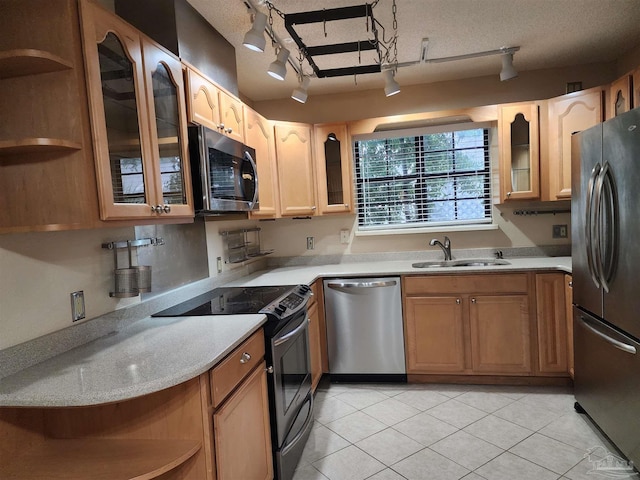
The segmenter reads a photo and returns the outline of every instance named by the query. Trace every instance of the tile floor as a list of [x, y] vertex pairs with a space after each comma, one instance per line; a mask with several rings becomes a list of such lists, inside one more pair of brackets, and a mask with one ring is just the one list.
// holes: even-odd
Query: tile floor
[[[604, 480], [608, 478], [596, 470], [594, 460], [615, 451], [588, 420], [574, 411], [574, 398], [570, 388], [461, 385], [370, 384], [331, 384], [322, 382], [316, 394], [314, 426], [293, 480], [530, 480]], [[605, 447], [595, 451], [589, 457], [589, 450], [599, 446]], [[638, 475], [617, 478], [640, 479]]]

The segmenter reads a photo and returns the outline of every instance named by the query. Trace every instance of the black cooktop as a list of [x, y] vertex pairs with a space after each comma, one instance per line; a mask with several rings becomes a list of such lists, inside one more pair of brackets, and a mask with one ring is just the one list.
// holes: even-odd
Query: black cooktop
[[152, 315], [154, 317], [187, 316], [222, 315], [259, 313], [262, 309], [281, 296], [292, 291], [296, 286], [287, 286], [230, 287], [221, 287]]

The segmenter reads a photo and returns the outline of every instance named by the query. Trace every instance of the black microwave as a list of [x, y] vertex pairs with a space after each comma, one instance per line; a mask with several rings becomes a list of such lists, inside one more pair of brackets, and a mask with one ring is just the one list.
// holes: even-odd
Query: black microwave
[[190, 162], [193, 186], [194, 206], [197, 214], [205, 215], [209, 213], [250, 211], [258, 208], [258, 186], [257, 169], [255, 161], [255, 150], [239, 142], [220, 133], [203, 126], [190, 126], [188, 130]]

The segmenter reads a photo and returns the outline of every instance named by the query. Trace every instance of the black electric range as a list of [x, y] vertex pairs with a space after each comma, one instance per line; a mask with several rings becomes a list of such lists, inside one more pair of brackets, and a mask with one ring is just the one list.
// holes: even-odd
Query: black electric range
[[152, 315], [154, 317], [189, 316], [252, 314], [262, 313], [267, 315], [266, 334], [273, 334], [286, 324], [290, 317], [306, 306], [307, 300], [311, 294], [310, 289], [307, 285], [288, 285], [286, 286], [220, 287]]

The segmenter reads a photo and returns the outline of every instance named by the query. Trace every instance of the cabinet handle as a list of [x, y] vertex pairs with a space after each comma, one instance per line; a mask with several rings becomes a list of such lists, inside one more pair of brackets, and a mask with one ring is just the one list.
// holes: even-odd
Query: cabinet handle
[[475, 304], [476, 302], [476, 298], [472, 298], [471, 301], [471, 303]]
[[456, 304], [458, 304], [458, 306], [461, 302], [460, 298], [457, 298], [456, 300]]
[[251, 356], [249, 353], [245, 352], [244, 352], [241, 357], [240, 359], [240, 363], [243, 364], [247, 363], [251, 358]]
[[170, 213], [171, 209], [172, 208], [168, 205], [163, 205], [165, 206], [161, 209], [165, 212], [163, 213]]

